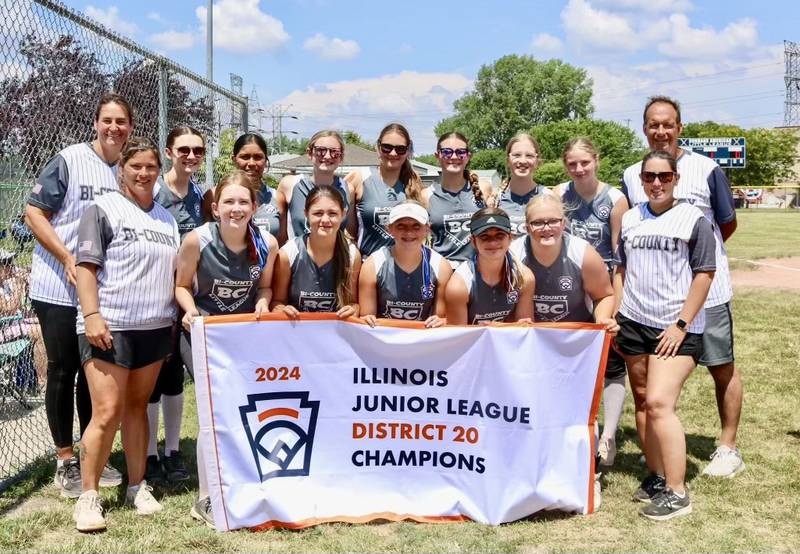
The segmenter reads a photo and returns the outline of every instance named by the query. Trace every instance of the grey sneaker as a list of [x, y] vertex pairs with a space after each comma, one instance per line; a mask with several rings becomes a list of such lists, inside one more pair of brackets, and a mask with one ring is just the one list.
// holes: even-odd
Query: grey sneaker
[[742, 456], [738, 449], [732, 449], [724, 445], [720, 445], [711, 456], [711, 461], [704, 469], [702, 474], [717, 477], [728, 478], [732, 478], [737, 474], [745, 469], [745, 465]]
[[651, 472], [641, 483], [639, 489], [634, 493], [633, 498], [636, 501], [646, 503], [650, 503], [653, 497], [662, 492], [666, 489], [666, 481], [664, 477]]
[[146, 480], [143, 480], [135, 491], [132, 486], [127, 488], [126, 495], [126, 504], [132, 504], [136, 509], [137, 514], [142, 515], [151, 515], [163, 510], [162, 506], [155, 498], [152, 494], [153, 488], [147, 484]]
[[64, 462], [62, 466], [57, 468], [54, 478], [54, 483], [60, 490], [61, 496], [67, 498], [77, 498], [81, 496], [82, 492], [82, 482], [80, 468], [77, 458], [73, 457]]
[[102, 487], [112, 487], [119, 486], [122, 482], [122, 474], [115, 468], [108, 463], [103, 468], [99, 481], [99, 485]]
[[197, 500], [191, 509], [190, 512], [191, 517], [206, 524], [209, 528], [215, 528], [211, 504], [210, 497], [206, 496]]
[[665, 488], [665, 490], [655, 495], [647, 506], [643, 506], [639, 511], [640, 515], [652, 520], [663, 521], [677, 517], [690, 514], [692, 511], [692, 506], [687, 489], [684, 493], [683, 499], [669, 488]]
[[81, 532], [87, 532], [100, 531], [106, 529], [106, 523], [103, 515], [103, 511], [97, 491], [93, 490], [89, 490], [80, 495], [73, 512], [73, 518], [76, 524], [76, 529]]

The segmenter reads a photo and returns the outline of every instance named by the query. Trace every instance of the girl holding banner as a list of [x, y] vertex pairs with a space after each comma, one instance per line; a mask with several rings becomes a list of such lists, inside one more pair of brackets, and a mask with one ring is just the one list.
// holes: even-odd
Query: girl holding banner
[[[182, 320], [181, 347], [189, 371], [193, 375], [189, 329], [195, 316], [255, 313], [256, 317], [266, 312], [272, 295], [271, 284], [274, 265], [278, 250], [277, 240], [271, 235], [260, 231], [251, 221], [256, 210], [258, 189], [253, 187], [251, 178], [243, 171], [234, 171], [223, 178], [214, 190], [213, 215], [217, 220], [203, 225], [187, 235], [179, 251], [175, 295], [176, 300], [185, 314]], [[198, 440], [197, 456], [199, 499], [192, 508], [191, 516], [214, 527], [201, 447]]]
[[280, 249], [274, 283], [273, 311], [283, 313], [292, 318], [296, 318], [300, 312], [335, 312], [339, 318], [345, 319], [359, 314], [359, 306], [357, 302], [357, 282], [361, 264], [361, 259], [354, 245], [348, 241], [341, 226], [345, 213], [345, 200], [338, 190], [328, 185], [320, 185], [311, 190], [306, 200], [305, 215], [310, 230], [308, 234], [289, 241]]
[[389, 214], [387, 229], [394, 239], [394, 246], [383, 247], [371, 255], [362, 266], [359, 279], [359, 300], [362, 318], [371, 326], [375, 326], [377, 317], [410, 321], [424, 321], [426, 327], [433, 328], [445, 325], [445, 308], [444, 290], [453, 271], [448, 261], [423, 244], [430, 230], [428, 213], [423, 206], [413, 201], [408, 200], [393, 207]]
[[654, 520], [665, 520], [691, 513], [692, 507], [685, 485], [686, 455], [685, 435], [675, 410], [683, 384], [695, 366], [702, 349], [702, 335], [705, 324], [703, 306], [715, 272], [715, 239], [711, 225], [699, 209], [688, 203], [676, 202], [673, 192], [680, 178], [675, 157], [663, 151], [652, 151], [643, 158], [640, 176], [648, 201], [630, 210], [623, 215], [619, 248], [619, 263], [614, 286], [622, 300], [617, 317], [620, 327], [617, 343], [625, 358], [634, 398], [637, 428], [650, 472], [634, 495], [635, 500], [647, 503], [640, 511], [641, 515]]
[[511, 223], [507, 214], [499, 208], [482, 208], [473, 215], [470, 221], [472, 240], [476, 252], [471, 260], [467, 260], [457, 268], [446, 289], [447, 324], [464, 325], [486, 324], [494, 322], [532, 321], [535, 278], [529, 269], [515, 260], [509, 249], [511, 241]]

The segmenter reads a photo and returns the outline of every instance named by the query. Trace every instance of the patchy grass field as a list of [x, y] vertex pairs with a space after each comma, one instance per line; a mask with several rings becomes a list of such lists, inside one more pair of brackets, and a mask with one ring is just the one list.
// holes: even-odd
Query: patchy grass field
[[[737, 360], [745, 381], [745, 404], [739, 440], [748, 468], [733, 480], [718, 480], [699, 476], [714, 448], [719, 426], [711, 379], [704, 368], [698, 368], [687, 383], [679, 409], [688, 436], [688, 481], [694, 505], [693, 515], [657, 525], [640, 517], [630, 496], [641, 478], [630, 397], [623, 417], [616, 468], [604, 477], [603, 508], [592, 516], [549, 514], [495, 528], [474, 523], [434, 524], [394, 523], [363, 525], [331, 524], [297, 532], [285, 531], [216, 533], [192, 520], [188, 514], [198, 488], [195, 478], [185, 488], [158, 491], [166, 510], [151, 519], [140, 518], [122, 504], [124, 493], [120, 490], [103, 490], [110, 531], [89, 537], [75, 532], [71, 517], [73, 502], [60, 498], [52, 485], [53, 462], [39, 464], [33, 473], [0, 496], [0, 551], [55, 552], [151, 552], [155, 551], [218, 552], [338, 552], [366, 551], [383, 552], [565, 552], [586, 551], [707, 552], [800, 551], [800, 417], [797, 407], [800, 396], [800, 295], [767, 290], [739, 289], [734, 302]], [[800, 213], [739, 211], [739, 229], [730, 244], [731, 256], [746, 258], [800, 255]], [[192, 388], [188, 385], [182, 451], [193, 461], [197, 426]], [[118, 445], [111, 460], [118, 467], [125, 465]]]

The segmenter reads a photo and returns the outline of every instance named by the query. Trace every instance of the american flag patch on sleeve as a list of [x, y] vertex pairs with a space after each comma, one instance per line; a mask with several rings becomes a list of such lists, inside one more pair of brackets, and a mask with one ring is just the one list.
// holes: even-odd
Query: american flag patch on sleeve
[[39, 194], [41, 191], [43, 187], [42, 187], [41, 183], [36, 182], [33, 187], [32, 192], [34, 194]]
[[92, 247], [93, 244], [91, 240], [87, 240], [79, 243], [79, 249], [78, 247], [79, 252], [86, 252], [91, 251]]

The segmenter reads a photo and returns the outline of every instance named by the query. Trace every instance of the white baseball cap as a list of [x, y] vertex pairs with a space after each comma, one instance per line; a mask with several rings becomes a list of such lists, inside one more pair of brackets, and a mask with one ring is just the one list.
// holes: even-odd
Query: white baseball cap
[[426, 209], [422, 206], [413, 202], [403, 202], [393, 207], [389, 214], [389, 224], [392, 224], [403, 218], [410, 218], [424, 225], [429, 223], [429, 215]]

